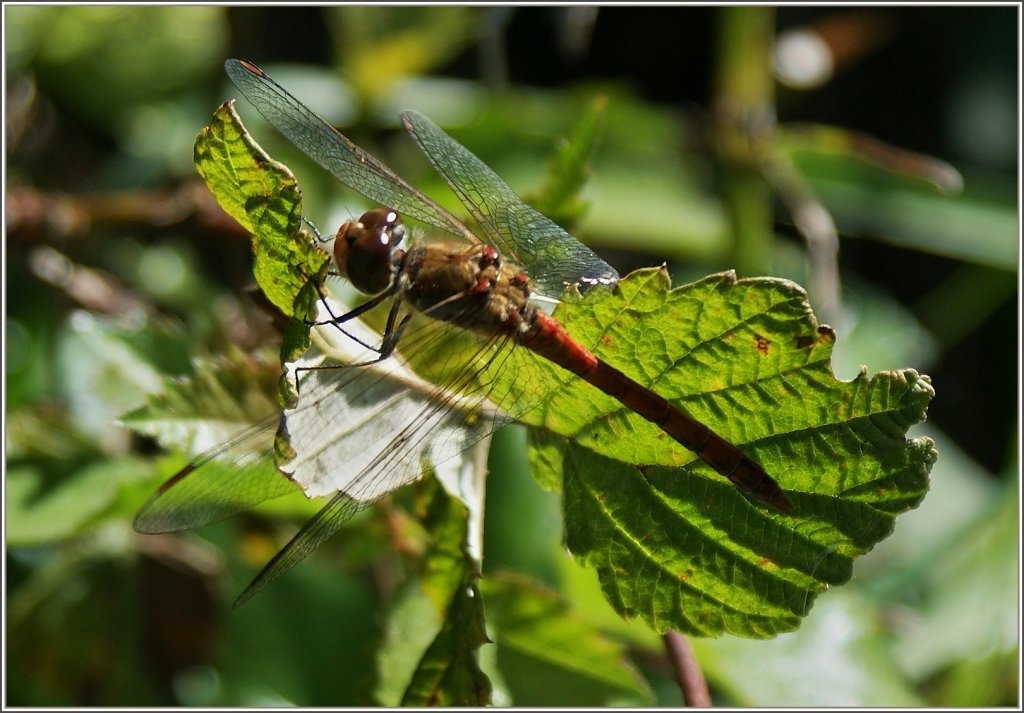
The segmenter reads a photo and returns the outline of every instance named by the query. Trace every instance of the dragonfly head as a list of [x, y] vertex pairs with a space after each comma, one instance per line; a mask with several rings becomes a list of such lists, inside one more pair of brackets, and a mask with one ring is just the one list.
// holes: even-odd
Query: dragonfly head
[[378, 208], [366, 212], [357, 220], [344, 222], [337, 232], [334, 244], [334, 257], [337, 268], [342, 275], [348, 278], [354, 287], [365, 294], [377, 294], [387, 289], [393, 280], [392, 255], [405, 236], [405, 227], [395, 210]]

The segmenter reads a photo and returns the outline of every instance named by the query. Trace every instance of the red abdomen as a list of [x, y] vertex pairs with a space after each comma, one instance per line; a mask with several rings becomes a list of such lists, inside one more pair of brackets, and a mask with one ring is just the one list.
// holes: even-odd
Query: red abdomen
[[577, 375], [657, 426], [679, 443], [696, 454], [716, 471], [730, 480], [743, 492], [784, 512], [791, 512], [792, 506], [776, 483], [759, 465], [710, 429], [651, 390], [642, 386], [615, 368], [602, 361], [572, 339], [559, 323], [542, 312], [536, 312], [533, 324], [520, 338], [520, 344]]

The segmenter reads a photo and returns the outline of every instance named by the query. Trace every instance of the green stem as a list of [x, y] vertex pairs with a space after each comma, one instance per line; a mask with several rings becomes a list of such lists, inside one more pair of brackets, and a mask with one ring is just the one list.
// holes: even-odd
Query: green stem
[[769, 7], [737, 7], [722, 8], [715, 81], [715, 148], [721, 167], [722, 194], [734, 239], [731, 260], [741, 275], [763, 274], [769, 271], [772, 263], [773, 219], [770, 189], [761, 176], [759, 168], [766, 143], [771, 141], [775, 130], [774, 81], [771, 70], [771, 61], [774, 32], [774, 10]]

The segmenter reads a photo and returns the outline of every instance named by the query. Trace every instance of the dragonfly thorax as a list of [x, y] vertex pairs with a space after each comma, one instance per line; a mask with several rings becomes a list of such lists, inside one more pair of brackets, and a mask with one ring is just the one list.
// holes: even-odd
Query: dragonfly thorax
[[405, 228], [396, 212], [386, 208], [378, 208], [366, 212], [357, 220], [344, 222], [337, 232], [334, 243], [334, 258], [336, 266], [342, 276], [347, 277], [354, 287], [365, 294], [377, 294], [387, 289], [391, 284], [394, 276], [393, 255], [405, 236]]
[[530, 282], [526, 275], [513, 266], [504, 263], [495, 249], [485, 244], [456, 241], [413, 245], [403, 257], [399, 278], [399, 291], [406, 302], [430, 318], [455, 324], [463, 329], [489, 336], [499, 332], [517, 332], [527, 328], [532, 322], [536, 308], [529, 304]]

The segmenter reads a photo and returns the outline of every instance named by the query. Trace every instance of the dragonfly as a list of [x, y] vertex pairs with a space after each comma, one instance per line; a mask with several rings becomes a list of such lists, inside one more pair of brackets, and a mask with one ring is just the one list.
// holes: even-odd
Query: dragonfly
[[[405, 130], [464, 205], [479, 230], [475, 231], [344, 136], [250, 61], [231, 59], [224, 66], [234, 85], [271, 125], [338, 180], [380, 206], [342, 224], [333, 238], [333, 269], [369, 299], [340, 317], [330, 310], [321, 325], [338, 329], [329, 340], [369, 347], [369, 359], [346, 356], [347, 365], [317, 360], [295, 368], [302, 374], [298, 404], [206, 453], [164, 483], [136, 517], [135, 526], [140, 532], [157, 533], [188, 529], [230, 515], [298, 484], [308, 497], [329, 496], [330, 500], [265, 567], [236, 601], [236, 607], [301, 560], [339, 530], [359, 509], [421, 476], [424, 455], [438, 461], [466, 449], [471, 442], [456, 435], [482, 423], [474, 414], [491, 407], [490, 427], [518, 417], [537, 404], [488, 376], [523, 349], [600, 390], [654, 425], [730, 481], [748, 497], [788, 514], [792, 506], [779, 486], [758, 463], [686, 411], [593, 354], [544, 309], [544, 298], [557, 299], [567, 287], [614, 286], [619, 276], [603, 259], [526, 203], [482, 161], [421, 114], [409, 110], [400, 116]], [[478, 347], [448, 366], [449, 381], [440, 387], [428, 385], [404, 365], [401, 354], [437, 347], [466, 334]], [[288, 478], [256, 478], [268, 461], [244, 453], [261, 439], [265, 445], [276, 427], [288, 434], [288, 455], [275, 467]], [[359, 337], [356, 318], [379, 306], [387, 307], [386, 323], [374, 347], [372, 329]], [[431, 241], [409, 240], [402, 215], [438, 230], [445, 238]], [[394, 362], [387, 380], [370, 367]]]

